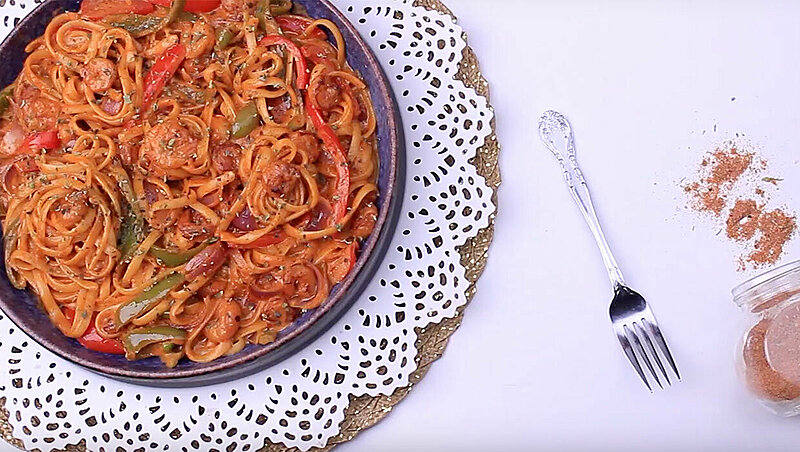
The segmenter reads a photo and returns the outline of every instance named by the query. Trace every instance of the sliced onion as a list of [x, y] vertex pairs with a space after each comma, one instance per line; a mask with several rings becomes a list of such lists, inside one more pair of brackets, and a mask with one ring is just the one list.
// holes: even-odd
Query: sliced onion
[[[265, 274], [257, 278], [249, 287], [249, 297], [257, 300], [267, 299], [278, 294], [288, 295], [288, 288], [287, 286], [280, 277], [272, 274]], [[273, 280], [268, 282], [266, 286], [261, 283], [262, 279], [272, 276]]]
[[206, 195], [199, 199], [199, 201], [203, 204], [207, 206], [212, 207], [218, 204], [219, 202], [219, 194], [215, 191]]
[[251, 212], [247, 206], [245, 206], [244, 209], [239, 212], [231, 222], [231, 225], [243, 231], [252, 231], [256, 229], [257, 225], [256, 221]]
[[25, 133], [21, 126], [16, 123], [13, 123], [4, 133], [0, 142], [0, 155], [7, 156], [14, 155], [25, 138]]
[[217, 242], [204, 249], [187, 262], [184, 272], [186, 279], [190, 281], [199, 277], [208, 277], [220, 269], [227, 259], [228, 249], [224, 242]]
[[150, 204], [154, 203], [160, 200], [161, 196], [160, 195], [160, 189], [155, 185], [147, 181], [144, 181], [143, 185], [145, 197], [146, 201]]
[[297, 220], [296, 227], [301, 228], [306, 231], [317, 231], [325, 229], [331, 226], [332, 211], [330, 203], [325, 198], [320, 198], [316, 206], [314, 207], [308, 212]]
[[296, 296], [289, 298], [288, 302], [289, 306], [307, 310], [317, 308], [327, 298], [329, 291], [328, 282], [326, 278], [315, 264], [296, 264], [299, 265], [303, 265], [309, 268], [313, 271], [316, 282], [316, 289], [314, 294], [302, 299]]
[[100, 108], [106, 113], [112, 116], [117, 115], [121, 110], [123, 105], [123, 101], [117, 101], [110, 99], [112, 98], [105, 97], [101, 103]]

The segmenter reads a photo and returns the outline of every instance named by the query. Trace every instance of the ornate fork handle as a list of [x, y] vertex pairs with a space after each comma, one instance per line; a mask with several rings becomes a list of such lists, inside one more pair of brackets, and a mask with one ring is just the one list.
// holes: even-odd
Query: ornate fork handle
[[[624, 279], [617, 263], [609, 247], [596, 214], [588, 185], [577, 161], [574, 142], [574, 138], [570, 124], [562, 114], [551, 110], [545, 112], [539, 120], [539, 133], [541, 138], [557, 160], [561, 168], [566, 183], [572, 195], [592, 233], [599, 248], [610, 279], [614, 289], [624, 285]], [[559, 145], [566, 148], [562, 150]]]

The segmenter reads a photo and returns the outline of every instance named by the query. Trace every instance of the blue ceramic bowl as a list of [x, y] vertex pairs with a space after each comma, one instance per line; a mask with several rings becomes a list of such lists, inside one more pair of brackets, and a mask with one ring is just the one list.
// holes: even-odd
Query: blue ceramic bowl
[[[5, 276], [5, 262], [0, 262], [0, 307], [17, 326], [49, 350], [66, 359], [105, 375], [137, 384], [168, 387], [182, 387], [220, 383], [262, 370], [284, 359], [306, 346], [339, 319], [360, 295], [380, 264], [393, 235], [402, 203], [405, 166], [404, 144], [399, 113], [388, 81], [375, 56], [354, 28], [341, 13], [326, 0], [294, 0], [307, 9], [310, 16], [330, 19], [341, 29], [347, 46], [347, 58], [350, 65], [361, 74], [369, 87], [379, 124], [377, 134], [380, 168], [378, 182], [380, 191], [378, 220], [374, 232], [365, 242], [355, 267], [343, 282], [334, 287], [329, 298], [319, 307], [305, 313], [290, 326], [281, 332], [275, 342], [264, 346], [250, 345], [238, 354], [224, 357], [209, 363], [195, 363], [184, 359], [175, 369], [167, 368], [156, 358], [128, 362], [123, 356], [104, 354], [85, 349], [75, 340], [64, 336], [50, 321], [31, 292], [15, 290]], [[64, 11], [78, 11], [80, 0], [46, 0], [23, 20], [0, 46], [0, 60], [5, 65], [0, 77], [0, 86], [6, 86], [15, 80], [26, 57], [24, 49], [29, 42], [42, 34], [51, 19]]]

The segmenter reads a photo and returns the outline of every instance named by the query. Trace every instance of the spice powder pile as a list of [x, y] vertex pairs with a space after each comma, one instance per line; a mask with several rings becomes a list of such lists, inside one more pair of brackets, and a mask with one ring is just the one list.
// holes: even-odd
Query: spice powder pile
[[[766, 170], [767, 164], [765, 160], [758, 158], [753, 151], [744, 149], [741, 143], [727, 141], [705, 156], [701, 162], [699, 179], [683, 186], [684, 190], [690, 198], [690, 207], [696, 211], [709, 214], [724, 224], [727, 237], [745, 247], [747, 251], [739, 259], [739, 270], [762, 267], [773, 264], [781, 257], [785, 245], [792, 237], [796, 229], [796, 218], [781, 208], [771, 210], [767, 210], [768, 193], [763, 187], [755, 186], [751, 176]], [[748, 185], [745, 191], [754, 195], [734, 195], [734, 186], [738, 183]], [[760, 180], [776, 185], [777, 179], [765, 177]]]
[[685, 187], [685, 191], [693, 197], [694, 202], [692, 206], [697, 210], [710, 212], [717, 215], [721, 214], [725, 208], [727, 195], [737, 180], [751, 167], [755, 154], [741, 151], [736, 146], [731, 145], [718, 148], [703, 159], [701, 163], [702, 170], [710, 174], [706, 177]]

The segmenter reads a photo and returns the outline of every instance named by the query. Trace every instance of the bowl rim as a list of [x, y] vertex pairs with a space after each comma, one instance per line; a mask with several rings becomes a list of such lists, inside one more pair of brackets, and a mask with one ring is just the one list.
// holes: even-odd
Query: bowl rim
[[[96, 352], [99, 360], [80, 358], [40, 333], [39, 328], [23, 329], [25, 322], [16, 310], [7, 308], [17, 297], [17, 291], [9, 295], [0, 293], [0, 309], [19, 329], [45, 348], [62, 358], [106, 377], [133, 384], [156, 387], [189, 387], [216, 384], [248, 376], [277, 364], [306, 347], [336, 323], [360, 296], [380, 266], [393, 237], [400, 216], [405, 189], [405, 143], [400, 112], [391, 85], [376, 56], [352, 23], [328, 0], [299, 0], [299, 3], [315, 2], [321, 4], [332, 17], [327, 17], [339, 26], [345, 38], [352, 37], [348, 50], [355, 43], [365, 58], [365, 67], [375, 79], [371, 87], [371, 96], [379, 95], [387, 107], [386, 118], [381, 118], [381, 127], [387, 128], [389, 137], [385, 144], [379, 142], [378, 146], [388, 146], [390, 158], [381, 160], [380, 165], [388, 168], [388, 185], [379, 195], [386, 199], [384, 208], [379, 211], [375, 227], [362, 248], [356, 263], [344, 280], [335, 286], [336, 290], [323, 304], [305, 314], [310, 314], [295, 329], [269, 344], [238, 352], [231, 361], [200, 368], [162, 368], [155, 371], [124, 368], [98, 362], [105, 354]], [[18, 23], [0, 45], [0, 55], [4, 54], [15, 37], [53, 3], [66, 0], [44, 0]], [[38, 296], [31, 292], [31, 298], [39, 302]], [[52, 323], [47, 322], [47, 327], [56, 328]]]

